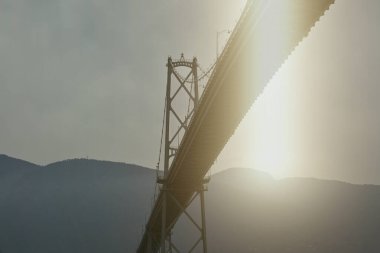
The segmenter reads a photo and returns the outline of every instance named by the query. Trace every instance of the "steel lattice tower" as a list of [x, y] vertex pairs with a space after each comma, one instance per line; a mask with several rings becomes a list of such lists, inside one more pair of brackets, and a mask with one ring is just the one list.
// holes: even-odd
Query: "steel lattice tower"
[[[158, 177], [157, 181], [161, 186], [161, 191], [163, 194], [163, 203], [161, 213], [161, 228], [160, 249], [160, 253], [175, 252], [179, 252], [178, 248], [174, 244], [171, 237], [173, 228], [175, 224], [167, 224], [166, 216], [167, 214], [167, 206], [169, 202], [177, 206], [182, 212], [200, 232], [200, 237], [193, 245], [189, 252], [191, 252], [202, 242], [203, 246], [202, 248], [204, 253], [207, 253], [206, 229], [205, 218], [205, 207], [204, 192], [206, 189], [205, 185], [208, 181], [206, 179], [198, 189], [192, 189], [195, 193], [192, 198], [185, 206], [180, 204], [171, 192], [171, 188], [166, 181], [170, 168], [171, 163], [177, 152], [180, 145], [180, 141], [187, 129], [192, 116], [194, 115], [197, 109], [199, 98], [198, 75], [197, 76], [198, 63], [195, 57], [191, 60], [186, 60], [182, 54], [179, 60], [173, 61], [171, 57], [168, 58], [167, 67], [167, 85], [166, 92], [165, 117], [164, 172], [162, 177]], [[201, 224], [199, 225], [194, 219], [185, 209], [199, 196], [200, 204], [200, 208]], [[184, 115], [178, 112], [181, 110], [175, 106], [174, 100], [178, 99], [178, 95], [182, 90], [188, 100], [188, 110]], [[181, 74], [177, 69], [179, 68], [186, 69], [186, 77], [181, 76]], [[177, 123], [178, 128], [173, 130], [173, 123]], [[180, 84], [176, 87], [174, 86], [173, 79]], [[183, 189], [181, 190], [187, 191], [191, 189]]]

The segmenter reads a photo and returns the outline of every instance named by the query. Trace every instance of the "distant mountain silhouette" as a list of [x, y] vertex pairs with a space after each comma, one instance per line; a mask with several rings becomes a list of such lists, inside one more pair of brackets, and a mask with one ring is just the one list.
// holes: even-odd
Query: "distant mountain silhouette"
[[[116, 253], [134, 252], [140, 240], [142, 227], [145, 223], [145, 215], [149, 213], [154, 190], [155, 174], [154, 170], [129, 164], [83, 159], [73, 159], [42, 166], [37, 165], [0, 154], [0, 252], [5, 253], [59, 253], [64, 252], [99, 253], [103, 252]], [[293, 178], [277, 180], [262, 172], [241, 168], [226, 170], [213, 176], [206, 197], [207, 233], [210, 252], [232, 252], [309, 253], [313, 252], [334, 253], [380, 252], [380, 186], [368, 185], [354, 185], [342, 182], [303, 178]], [[178, 247], [183, 248], [195, 238], [193, 230], [185, 218], [181, 218], [176, 227], [174, 238]], [[191, 208], [193, 213], [197, 211], [198, 201]]]
[[208, 235], [210, 252], [233, 252], [310, 253], [314, 252], [325, 253], [337, 253], [380, 252], [380, 186], [366, 185], [354, 185], [342, 182], [303, 178], [291, 178], [280, 180], [274, 180], [262, 178], [261, 183], [254, 183], [257, 173], [251, 170], [239, 170], [226, 171], [216, 175], [210, 183], [207, 199], [207, 218], [209, 231]]
[[[76, 159], [59, 162], [44, 166], [38, 166], [8, 157], [2, 156], [0, 162], [0, 172], [13, 170], [12, 176], [8, 173], [0, 177], [0, 249], [5, 253], [24, 253], [92, 252], [133, 252], [141, 235], [141, 230], [154, 193], [155, 171], [135, 165], [83, 159]], [[16, 181], [13, 175], [21, 174]]]

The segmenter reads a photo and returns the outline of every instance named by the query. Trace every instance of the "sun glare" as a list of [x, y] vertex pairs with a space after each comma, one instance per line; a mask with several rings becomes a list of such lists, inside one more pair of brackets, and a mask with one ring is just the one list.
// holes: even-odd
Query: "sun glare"
[[[250, 167], [268, 172], [275, 177], [283, 177], [288, 175], [290, 164], [293, 159], [294, 149], [292, 143], [292, 114], [291, 101], [287, 84], [288, 76], [284, 71], [280, 71], [273, 77], [271, 81], [264, 90], [247, 115], [245, 124], [251, 129], [248, 141], [251, 142], [248, 155]], [[291, 34], [285, 34], [286, 29], [281, 29], [287, 26], [294, 26], [291, 16], [283, 16], [292, 13], [286, 3], [281, 1], [277, 1], [275, 11], [276, 15], [273, 15], [270, 22], [265, 22], [272, 24], [268, 27], [264, 27], [258, 24], [256, 29], [257, 37], [255, 41], [258, 47], [274, 43], [276, 44], [269, 48], [276, 49], [264, 55], [257, 60], [259, 69], [257, 74], [261, 82], [260, 74], [266, 73], [266, 66], [271, 66], [273, 59], [277, 58], [289, 45], [293, 39]]]
[[252, 109], [252, 115], [251, 120], [247, 123], [252, 125], [254, 129], [250, 136], [250, 140], [252, 143], [252, 148], [250, 151], [251, 162], [254, 168], [266, 171], [277, 177], [281, 177], [286, 176], [287, 171], [291, 158], [292, 150], [290, 136], [290, 123], [289, 106], [286, 99], [286, 88], [280, 83], [278, 79], [274, 79], [269, 85]]
[[241, 167], [250, 168], [266, 172], [277, 178], [287, 177], [291, 175], [291, 170], [295, 165], [295, 145], [294, 132], [295, 127], [294, 110], [290, 90], [289, 79], [285, 71], [280, 71], [267, 86], [260, 96], [252, 106], [219, 156], [212, 169], [212, 172], [235, 167]]
[[[220, 168], [239, 167], [247, 167], [267, 172], [277, 178], [289, 176], [296, 163], [295, 150], [296, 144], [294, 138], [295, 125], [294, 110], [290, 90], [290, 75], [285, 71], [281, 71], [284, 66], [273, 77], [251, 108], [218, 158], [219, 162], [216, 167]], [[298, 23], [299, 17], [294, 15], [294, 6], [284, 1], [275, 1], [275, 5], [271, 6], [272, 2], [258, 2], [256, 9], [257, 13], [252, 26], [256, 35], [253, 41], [254, 45], [248, 54], [252, 54], [251, 70], [249, 78], [252, 85], [257, 85], [257, 88], [252, 89], [255, 93], [262, 85], [267, 84], [268, 72], [272, 67], [274, 62], [293, 46], [294, 34], [286, 27], [296, 27], [304, 24]], [[274, 14], [269, 17], [262, 15], [270, 6]], [[271, 50], [262, 50], [266, 48]]]

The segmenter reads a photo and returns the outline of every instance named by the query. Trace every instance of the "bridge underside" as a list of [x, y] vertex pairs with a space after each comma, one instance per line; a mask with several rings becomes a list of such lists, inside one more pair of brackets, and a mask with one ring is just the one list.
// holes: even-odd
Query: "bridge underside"
[[[204, 177], [246, 113], [275, 73], [297, 45], [335, 0], [249, 0], [237, 26], [231, 35], [230, 39], [219, 60], [209, 80], [198, 107], [182, 140], [181, 145], [171, 165], [166, 184], [171, 192], [182, 206], [186, 206], [195, 192], [201, 188]], [[161, 235], [161, 209], [163, 202], [163, 195], [161, 191], [157, 199], [147, 224], [145, 232], [137, 252], [148, 252], [148, 234], [153, 242], [150, 252], [158, 252]], [[168, 200], [167, 205], [166, 228], [171, 229], [183, 211], [173, 201]]]

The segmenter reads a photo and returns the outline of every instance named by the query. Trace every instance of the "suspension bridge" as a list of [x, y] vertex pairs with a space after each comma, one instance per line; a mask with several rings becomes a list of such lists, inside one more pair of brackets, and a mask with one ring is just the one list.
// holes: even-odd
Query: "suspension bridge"
[[[199, 238], [187, 252], [199, 251], [207, 253], [207, 245], [204, 192], [208, 181], [206, 175], [218, 155], [232, 135], [246, 113], [275, 73], [301, 40], [305, 37], [314, 25], [335, 0], [248, 0], [239, 20], [231, 35], [210, 76], [203, 94], [199, 95], [198, 84], [198, 64], [197, 59], [187, 60], [183, 57], [178, 60], [168, 59], [167, 66], [167, 86], [165, 111], [164, 146], [164, 172], [162, 176], [158, 177], [157, 182], [160, 186], [160, 192], [156, 198], [142, 238], [137, 253], [156, 252], [180, 252], [171, 239], [171, 235], [176, 222], [181, 215], [185, 215], [199, 231]], [[175, 107], [172, 103], [180, 90], [184, 90], [192, 104], [191, 109], [183, 118], [178, 114]], [[200, 200], [200, 224], [185, 210], [198, 196]], [[175, 131], [171, 131], [170, 124], [174, 118], [179, 124], [179, 128]], [[185, 77], [181, 76], [176, 68], [188, 68], [189, 72]], [[172, 86], [172, 77], [179, 83], [179, 87], [174, 90]], [[178, 136], [183, 131], [180, 143], [176, 145], [174, 141]]]

